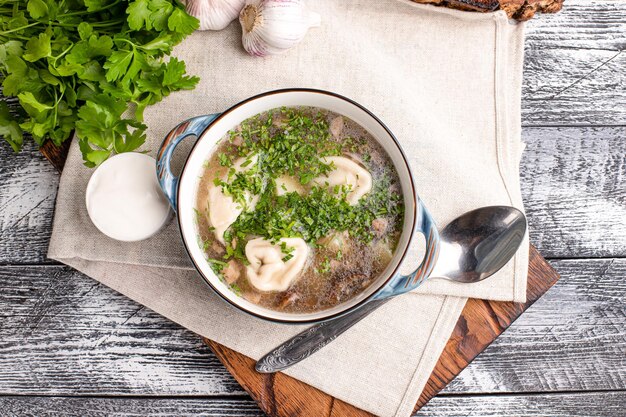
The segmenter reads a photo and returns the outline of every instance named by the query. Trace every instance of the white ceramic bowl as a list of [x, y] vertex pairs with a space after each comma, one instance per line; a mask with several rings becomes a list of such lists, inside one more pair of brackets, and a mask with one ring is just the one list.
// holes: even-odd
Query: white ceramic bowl
[[[371, 299], [398, 294], [411, 287], [407, 281], [407, 277], [400, 276], [397, 271], [405, 256], [415, 231], [423, 232], [427, 239], [427, 251], [434, 252], [438, 237], [430, 217], [423, 207], [415, 191], [414, 181], [406, 158], [398, 142], [388, 128], [375, 116], [364, 107], [349, 99], [326, 91], [306, 89], [289, 89], [264, 93], [240, 102], [220, 114], [201, 116], [183, 122], [171, 131], [165, 139], [157, 158], [157, 169], [161, 186], [177, 213], [183, 241], [196, 268], [209, 285], [225, 300], [242, 310], [261, 318], [285, 323], [304, 323], [321, 321], [336, 317], [354, 309]], [[384, 148], [390, 157], [399, 175], [405, 208], [404, 225], [398, 245], [391, 262], [379, 277], [364, 291], [348, 301], [323, 311], [299, 314], [274, 311], [252, 303], [237, 295], [214, 274], [198, 241], [198, 236], [194, 210], [199, 181], [204, 169], [203, 164], [211, 154], [218, 141], [228, 132], [244, 120], [260, 113], [284, 106], [309, 106], [327, 109], [351, 119], [366, 129]], [[175, 146], [188, 136], [198, 136], [197, 141], [190, 153], [179, 178], [174, 177], [169, 165]], [[421, 268], [425, 275], [432, 267], [437, 254], [427, 253]], [[418, 270], [412, 276], [421, 275]]]

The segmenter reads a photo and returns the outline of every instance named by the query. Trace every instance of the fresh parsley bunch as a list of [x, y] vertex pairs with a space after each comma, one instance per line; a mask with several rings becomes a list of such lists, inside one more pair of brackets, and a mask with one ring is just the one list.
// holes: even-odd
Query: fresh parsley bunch
[[[135, 150], [144, 143], [146, 126], [142, 123], [144, 109], [174, 91], [194, 88], [199, 78], [186, 75], [185, 63], [174, 58], [164, 60], [174, 47], [198, 27], [198, 20], [188, 15], [181, 4], [173, 0], [0, 0], [0, 74], [4, 96], [17, 97], [21, 108], [17, 117], [12, 116], [6, 103], [0, 102], [0, 132], [16, 152], [22, 147], [24, 132], [28, 132], [40, 146], [48, 138], [58, 146], [76, 130], [85, 165], [93, 168], [113, 154]], [[132, 104], [135, 118], [124, 118], [123, 114]]]

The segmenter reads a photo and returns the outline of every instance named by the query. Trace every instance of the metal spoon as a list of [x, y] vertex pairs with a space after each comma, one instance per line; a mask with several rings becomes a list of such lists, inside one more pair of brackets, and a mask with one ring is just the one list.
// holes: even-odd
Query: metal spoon
[[[504, 266], [514, 255], [524, 238], [527, 225], [525, 215], [515, 207], [501, 206], [488, 206], [465, 213], [448, 224], [440, 234], [441, 244], [439, 257], [430, 277], [439, 277], [458, 282], [469, 283], [481, 281], [494, 274]], [[355, 324], [392, 298], [372, 300], [357, 310], [333, 320], [317, 324], [302, 332], [285, 342], [261, 358], [256, 365], [256, 370], [261, 373], [270, 373], [283, 370], [305, 359], [325, 346]]]

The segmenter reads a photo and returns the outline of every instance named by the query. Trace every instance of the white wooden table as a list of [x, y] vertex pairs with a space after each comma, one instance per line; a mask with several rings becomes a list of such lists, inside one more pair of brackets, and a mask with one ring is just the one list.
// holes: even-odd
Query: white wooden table
[[[626, 1], [567, 0], [561, 14], [539, 16], [528, 24], [523, 95], [523, 138], [527, 144], [521, 168], [523, 194], [530, 224], [531, 240], [563, 278], [466, 369], [447, 389], [429, 403], [418, 415], [624, 416], [626, 405]], [[263, 414], [197, 336], [75, 271], [45, 259], [59, 176], [31, 145], [17, 156], [2, 142], [0, 152], [0, 415], [137, 415], [154, 414], [171, 415], [254, 416]]]

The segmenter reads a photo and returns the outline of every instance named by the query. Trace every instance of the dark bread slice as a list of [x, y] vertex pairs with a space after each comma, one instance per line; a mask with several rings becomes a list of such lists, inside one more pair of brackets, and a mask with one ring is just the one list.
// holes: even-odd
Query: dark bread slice
[[418, 3], [431, 4], [454, 9], [487, 12], [498, 10], [502, 10], [506, 12], [509, 17], [521, 21], [530, 20], [536, 12], [547, 13], [555, 13], [561, 10], [564, 0], [412, 0]]

